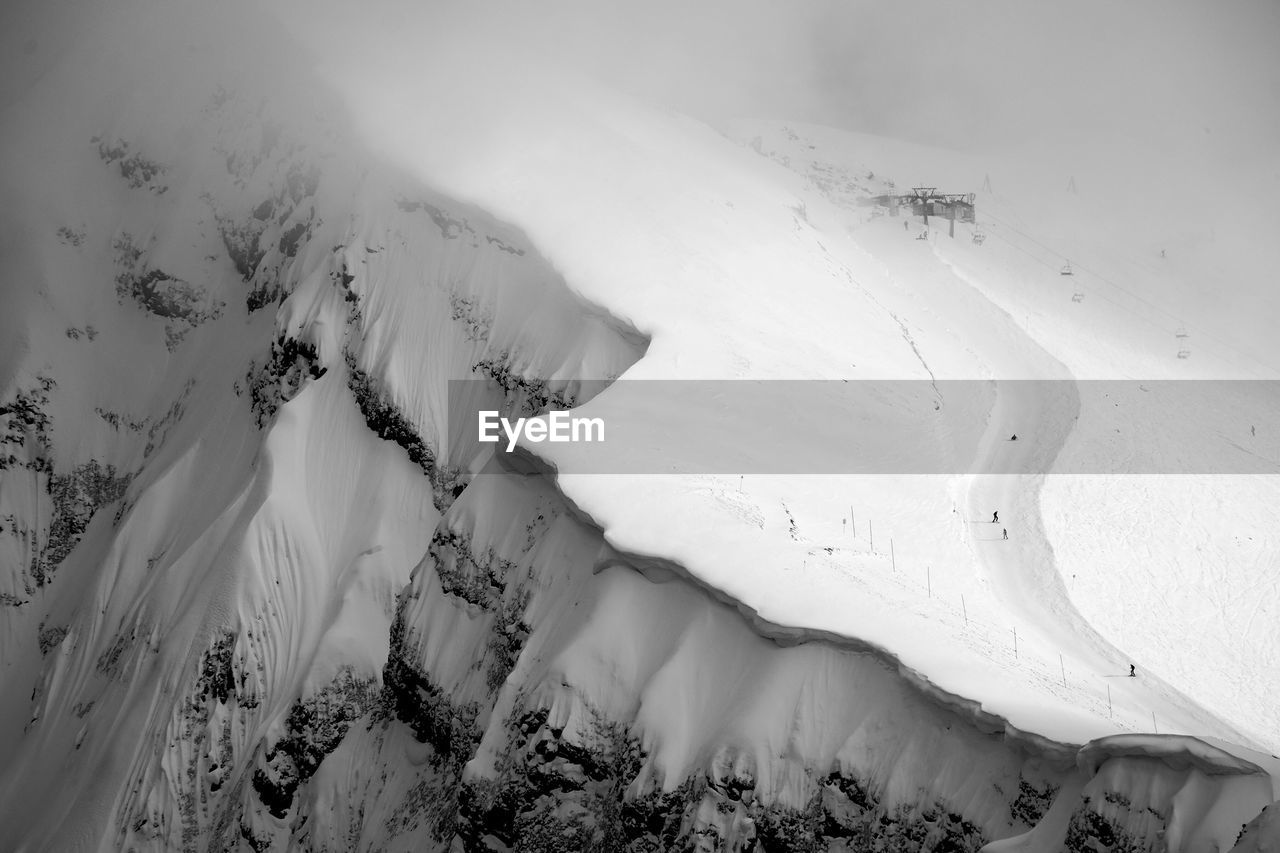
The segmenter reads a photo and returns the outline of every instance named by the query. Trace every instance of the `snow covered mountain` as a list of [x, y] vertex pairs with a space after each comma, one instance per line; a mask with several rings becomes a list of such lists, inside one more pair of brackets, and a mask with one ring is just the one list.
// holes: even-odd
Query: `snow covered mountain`
[[[991, 159], [794, 122], [700, 122], [563, 71], [453, 80], [438, 56], [420, 78], [305, 37], [255, 9], [130, 2], [111, 8], [57, 7], [6, 27], [0, 258], [0, 847], [16, 850], [436, 850], [1265, 851], [1279, 846], [1280, 545], [1273, 520], [1280, 503], [1280, 362], [1268, 322], [1236, 321], [1242, 308], [1275, 318], [1275, 293], [1208, 299], [1205, 275], [1245, 276], [1272, 263], [1269, 246], [1199, 223], [1173, 234], [1133, 214], [1105, 169], [1058, 174], [1008, 156]], [[474, 408], [531, 416], [568, 408], [609, 425], [605, 473], [585, 445], [525, 444], [516, 455], [470, 440]], [[975, 222], [923, 221], [875, 199], [925, 184], [975, 196]], [[854, 423], [890, 473], [862, 472], [844, 454]], [[962, 468], [911, 468], [938, 445], [963, 450]], [[870, 380], [902, 387], [870, 400], [833, 390]]]

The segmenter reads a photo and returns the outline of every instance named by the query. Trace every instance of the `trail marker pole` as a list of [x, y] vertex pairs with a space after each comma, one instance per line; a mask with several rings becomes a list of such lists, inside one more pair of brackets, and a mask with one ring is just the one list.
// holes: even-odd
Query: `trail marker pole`
[[1113, 712], [1111, 694], [1109, 683], [1106, 687], [1107, 691], [1108, 707], [1109, 717], [1113, 717]]
[[1064, 686], [1067, 686], [1067, 682], [1065, 674], [1065, 667], [1062, 654], [1059, 654], [1060, 660], [1060, 669], [1061, 669]]
[[856, 517], [854, 514], [853, 508], [851, 505], [850, 521], [851, 531], [852, 535], [856, 538]]
[[966, 627], [968, 623], [967, 616], [967, 608], [963, 594], [961, 594], [962, 610], [964, 618], [965, 623]]
[[894, 546], [892, 537], [890, 541], [891, 551], [891, 565], [892, 569], [896, 574], [896, 560], [894, 552]]
[[926, 569], [926, 575], [927, 583], [928, 597], [931, 598], [931, 567], [927, 566]]
[[871, 552], [874, 553], [874, 535], [872, 522], [868, 521], [870, 548]]
[[1156, 720], [1156, 716], [1153, 710], [1152, 712], [1153, 728], [1154, 733], [1158, 734], [1158, 726]]
[[1016, 660], [1018, 656], [1017, 645], [1017, 638], [1016, 627], [1012, 628], [1013, 636], [1013, 649], [1015, 656]]

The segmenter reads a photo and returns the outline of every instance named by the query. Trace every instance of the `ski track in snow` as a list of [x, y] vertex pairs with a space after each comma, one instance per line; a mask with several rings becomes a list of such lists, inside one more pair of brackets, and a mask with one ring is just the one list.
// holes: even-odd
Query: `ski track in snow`
[[[908, 237], [885, 220], [862, 227], [802, 182], [788, 183], [777, 162], [733, 163], [731, 168], [754, 169], [784, 190], [776, 196], [740, 198], [718, 185], [704, 194], [679, 192], [656, 220], [632, 221], [636, 209], [649, 210], [653, 187], [623, 180], [609, 185], [610, 216], [589, 222], [569, 221], [538, 199], [553, 193], [581, 194], [586, 205], [601, 192], [589, 175], [628, 175], [627, 168], [608, 159], [564, 161], [550, 151], [539, 152], [530, 168], [506, 166], [532, 182], [517, 200], [486, 174], [466, 179], [463, 194], [498, 206], [569, 272], [570, 285], [655, 333], [655, 346], [635, 367], [636, 378], [669, 378], [730, 364], [739, 379], [746, 362], [768, 376], [821, 375], [908, 377], [942, 379], [1059, 379], [1067, 389], [1074, 376], [1061, 354], [1014, 320], [1008, 289], [1025, 270], [998, 268], [989, 288], [981, 270], [969, 274], [950, 262], [952, 248]], [[1093, 628], [1068, 595], [1043, 515], [1044, 477], [1011, 486], [987, 477], [974, 478], [958, 497], [970, 516], [987, 517], [998, 506], [1013, 525], [1010, 543], [978, 541], [971, 529], [956, 553], [935, 530], [921, 528], [917, 551], [950, 573], [948, 596], [970, 593], [969, 612], [984, 595], [977, 620], [1016, 626], [1038, 648], [1009, 664], [986, 655], [984, 664], [933, 659], [927, 635], [951, 643], [974, 634], [942, 614], [953, 602], [904, 600], [888, 584], [873, 597], [905, 616], [896, 625], [854, 595], [855, 573], [896, 584], [878, 552], [854, 554], [849, 570], [785, 547], [792, 539], [775, 519], [754, 549], [727, 540], [719, 550], [694, 541], [707, 531], [683, 520], [707, 509], [687, 488], [651, 483], [604, 487], [563, 475], [558, 486], [602, 525], [610, 542], [631, 553], [654, 553], [687, 566], [701, 580], [760, 612], [770, 622], [870, 639], [949, 690], [974, 697], [1018, 726], [1070, 740], [1120, 730], [1165, 730], [1161, 716], [1173, 731], [1209, 731], [1236, 738], [1236, 728], [1149, 675], [1117, 685], [1103, 679], [1127, 671], [1127, 657]], [[1054, 397], [1021, 401], [998, 398], [986, 426], [987, 452], [1000, 452], [1008, 432], [1042, 433], [1018, 452], [1046, 454], [1042, 472], [1069, 441], [1078, 402]], [[845, 501], [796, 482], [786, 486], [752, 483], [746, 491], [763, 508], [785, 499], [801, 529]], [[945, 523], [936, 506], [906, 507], [905, 495], [861, 493], [858, 501], [902, 534], [926, 517]], [[1126, 355], [1125, 368], [1143, 372], [1154, 364], [1134, 349], [1148, 344], [1114, 336], [1116, 317], [1110, 326], [1084, 339], [1089, 365]], [[756, 265], [740, 265], [742, 242], [767, 222], [784, 219], [797, 230], [750, 257]], [[699, 150], [671, 167], [670, 182], [703, 172]], [[833, 317], [858, 317], [859, 341], [846, 350]], [[748, 285], [761, 301], [750, 314], [734, 303]], [[624, 389], [612, 389], [592, 409], [609, 417], [609, 401], [622, 399]], [[824, 317], [806, 313], [818, 293], [828, 298]], [[786, 322], [796, 323], [785, 349], [776, 338]], [[619, 232], [644, 236], [637, 244], [610, 242]], [[793, 285], [783, 300], [774, 285], [782, 276]], [[671, 318], [706, 316], [705, 329]], [[537, 452], [555, 466], [558, 451], [545, 446]], [[1051, 286], [1024, 290], [1028, 295], [1062, 288], [1056, 277]], [[904, 624], [923, 628], [921, 637], [903, 635]], [[823, 355], [806, 344], [820, 340], [832, 349]], [[797, 197], [806, 215], [796, 217]]]
[[[1046, 476], [970, 474], [959, 486], [966, 515], [964, 529], [969, 548], [1011, 613], [1021, 617], [1024, 627], [1103, 675], [1127, 676], [1130, 657], [1100, 634], [1072, 602], [1046, 530], [1040, 498]], [[1048, 471], [1068, 441], [1081, 407], [1069, 368], [1055, 359], [983, 293], [981, 284], [938, 255], [931, 243], [928, 258], [910, 257], [913, 240], [902, 250], [892, 245], [895, 232], [886, 244], [873, 236], [873, 257], [893, 259], [894, 263], [882, 262], [881, 267], [892, 279], [909, 273], [916, 294], [933, 293], [939, 303], [964, 290], [976, 294], [1002, 328], [1004, 346], [980, 346], [978, 353], [998, 378], [1032, 374], [1039, 378], [1058, 381], [997, 383], [997, 398], [973, 468], [981, 472], [998, 459], [1004, 465], [1035, 459], [1029, 470]], [[1157, 695], [1162, 706], [1176, 708], [1181, 718], [1164, 723], [1194, 730], [1221, 724], [1208, 710], [1151, 673], [1142, 671], [1138, 680], [1142, 688]], [[1038, 681], [1072, 704], [1088, 699], [1077, 691], [1040, 677]], [[1111, 717], [1110, 711], [1093, 696], [1091, 711]], [[1233, 737], [1255, 746], [1251, 738], [1233, 729]], [[992, 511], [1002, 513], [1000, 523], [989, 523]], [[1000, 538], [1003, 529], [1009, 529], [1010, 540]], [[922, 268], [937, 265], [936, 272]], [[1016, 433], [1018, 442], [1007, 440]]]
[[[261, 453], [245, 406], [230, 397], [242, 364], [206, 370], [221, 398], [202, 390], [182, 430], [200, 430], [213, 439], [160, 437], [160, 454], [133, 485], [142, 499], [120, 518], [108, 559], [100, 567], [84, 558], [92, 546], [61, 569], [59, 596], [84, 588], [83, 616], [65, 612], [82, 606], [71, 594], [60, 617], [73, 631], [56, 648], [74, 664], [53, 670], [58, 682], [42, 701], [51, 713], [24, 739], [18, 773], [10, 774], [8, 813], [22, 819], [41, 811], [39, 830], [60, 843], [104, 846], [108, 819], [158, 808], [152, 800], [180, 790], [184, 773], [204, 792], [199, 738], [170, 702], [180, 674], [196, 672], [229, 624], [247, 626], [250, 643], [236, 641], [245, 699], [260, 695], [269, 704], [248, 717], [237, 748], [244, 774], [246, 754], [276, 738], [294, 700], [313, 695], [346, 663], [372, 674], [387, 660], [398, 592], [415, 590], [407, 609], [446, 688], [475, 679], [476, 666], [456, 651], [459, 635], [481, 636], [475, 605], [432, 610], [446, 597], [440, 576], [427, 570], [407, 576], [441, 519], [428, 488], [397, 446], [381, 441], [361, 414], [348, 383], [355, 363], [377, 375], [431, 442], [440, 391], [423, 378], [446, 374], [449, 349], [439, 344], [458, 336], [456, 355], [484, 350], [448, 323], [466, 319], [472, 336], [493, 321], [529, 360], [511, 366], [531, 377], [559, 366], [585, 376], [588, 366], [614, 377], [631, 366], [630, 348], [612, 340], [610, 318], [639, 316], [654, 333], [655, 354], [641, 359], [639, 374], [694, 377], [699, 370], [751, 379], [755, 375], [832, 378], [886, 374], [919, 379], [928, 375], [938, 407], [965, 403], [944, 398], [940, 384], [975, 368], [996, 388], [973, 467], [1012, 460], [1043, 472], [1069, 447], [1083, 405], [1073, 382], [1072, 354], [1022, 327], [1001, 288], [1005, 281], [951, 262], [936, 229], [925, 241], [879, 223], [844, 240], [847, 224], [796, 189], [772, 163], [735, 161], [735, 151], [704, 130], [620, 109], [603, 138], [591, 118], [571, 114], [564, 126], [582, 135], [580, 152], [562, 145], [563, 133], [498, 134], [518, 151], [493, 156], [507, 174], [477, 154], [462, 159], [484, 176], [457, 180], [483, 202], [490, 183], [580, 291], [559, 298], [576, 307], [580, 294], [590, 299], [579, 336], [566, 332], [545, 297], [532, 290], [494, 321], [486, 297], [514, 299], [521, 283], [501, 274], [510, 259], [484, 255], [495, 291], [466, 289], [423, 296], [402, 283], [442, 281], [450, 268], [429, 268], [402, 218], [360, 210], [362, 225], [317, 231], [316, 251], [341, 237], [341, 258], [319, 264], [281, 303], [276, 332], [314, 331], [333, 371], [316, 377], [278, 413]], [[884, 703], [875, 686], [905, 683], [980, 716], [981, 725], [1008, 723], [1005, 734], [1062, 738], [1039, 746], [1066, 755], [1074, 734], [1136, 729], [1152, 707], [1172, 729], [1228, 735], [1249, 744], [1233, 723], [1258, 725], [1245, 715], [1220, 717], [1199, 706], [1205, 688], [1186, 694], [1140, 666], [1140, 678], [1128, 679], [1124, 635], [1109, 637], [1072, 598], [1062, 557], [1054, 550], [1064, 544], [1046, 505], [1047, 476], [910, 476], [841, 492], [797, 477], [672, 477], [675, 486], [638, 486], [617, 476], [606, 486], [621, 496], [602, 496], [561, 482], [566, 502], [581, 494], [583, 513], [618, 547], [627, 569], [598, 584], [608, 601], [588, 618], [603, 625], [602, 633], [626, 642], [637, 626], [625, 624], [643, 594], [665, 593], [675, 616], [652, 647], [554, 662], [567, 674], [560, 685], [588, 698], [587, 684], [612, 690], [628, 681], [617, 672], [589, 676], [595, 667], [643, 663], [647, 655], [671, 654], [639, 698], [651, 733], [664, 736], [671, 766], [696, 766], [698, 748], [715, 742], [722, 715], [694, 711], [670, 712], [696, 692], [679, 679], [704, 668], [752, 673], [758, 646], [805, 646], [816, 661], [827, 648], [869, 650], [893, 672], [868, 690], [857, 669], [791, 667], [778, 678], [739, 686], [766, 699], [779, 685], [814, 679], [778, 717], [788, 773], [809, 772], [803, 765], [815, 752], [792, 734], [842, 737], [841, 702], [817, 702], [837, 682]], [[1252, 587], [1222, 585], [1208, 561], [1194, 577], [1207, 602], [1195, 618], [1228, 622], [1247, 637], [1266, 624], [1268, 599], [1251, 593], [1268, 582], [1260, 575]], [[370, 781], [382, 761], [362, 749], [380, 747], [356, 729], [309, 784], [335, 812], [351, 805], [340, 787], [343, 760], [367, 785], [386, 783], [399, 765], [383, 763], [380, 783]], [[90, 653], [116, 637], [137, 645], [125, 700], [115, 675]], [[662, 588], [634, 570], [667, 559], [698, 593]], [[406, 727], [392, 728], [393, 751], [415, 766], [429, 761]], [[1145, 738], [1095, 748], [1095, 771], [1116, 752], [1145, 755], [1152, 747]], [[1123, 547], [1154, 552], [1140, 519], [1125, 518]], [[477, 542], [491, 541], [499, 520], [491, 504], [473, 520]], [[323, 272], [357, 284], [346, 295], [366, 312], [359, 323]], [[38, 476], [23, 499], [40, 522], [44, 488]], [[66, 699], [95, 695], [83, 711], [69, 710], [83, 720], [96, 701], [102, 702], [83, 723], [68, 718]], [[1165, 612], [1177, 609], [1176, 596], [1152, 584], [1148, 593]], [[360, 328], [354, 362], [344, 369], [348, 322]], [[0, 349], [24, 346], [0, 314]], [[855, 501], [869, 538], [842, 526]], [[1159, 745], [1178, 761], [1197, 749], [1169, 739]], [[198, 722], [211, 732], [230, 711], [224, 699], [212, 717]], [[14, 617], [31, 652], [31, 610]], [[1117, 713], [1102, 698], [1106, 678], [1116, 678]], [[86, 534], [87, 546], [106, 542], [105, 518]], [[59, 766], [94, 769], [50, 784]], [[536, 207], [562, 190], [544, 224]], [[563, 540], [548, 538], [537, 546], [572, 553]], [[999, 384], [1028, 372], [1046, 382]], [[192, 339], [232, 330], [234, 317]], [[438, 211], [430, 216], [443, 240], [451, 239]], [[1035, 257], [1054, 277], [1051, 248]], [[1267, 459], [1234, 439], [1229, 445], [1248, 457]], [[1081, 791], [1065, 787], [1059, 801], [1072, 806]], [[704, 595], [736, 612], [702, 609]], [[248, 344], [267, 324], [237, 331]], [[1017, 621], [1013, 648], [998, 634]], [[198, 481], [201, 505], [182, 501]], [[723, 693], [705, 708], [737, 704]], [[490, 235], [487, 242], [515, 254], [515, 248]], [[519, 158], [535, 151], [530, 177]], [[76, 398], [74, 370], [63, 394]], [[711, 631], [707, 625], [722, 620], [731, 630]], [[715, 682], [698, 671], [699, 688]], [[225, 413], [212, 420], [209, 410], [219, 404]], [[534, 523], [523, 530], [534, 548]], [[595, 566], [601, 574], [613, 567], [606, 559]], [[756, 452], [773, 453], [777, 447], [756, 444]], [[101, 780], [128, 780], [117, 790]], [[555, 630], [583, 629], [567, 620]], [[626, 391], [604, 392], [604, 404]], [[133, 116], [118, 119], [132, 128]]]

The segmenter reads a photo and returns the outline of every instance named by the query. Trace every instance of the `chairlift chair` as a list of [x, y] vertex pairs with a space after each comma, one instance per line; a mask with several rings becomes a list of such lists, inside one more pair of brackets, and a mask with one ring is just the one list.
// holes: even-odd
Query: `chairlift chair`
[[1064, 276], [1069, 276], [1073, 275], [1073, 271], [1069, 261], [1060, 269], [1060, 274]]
[[1185, 348], [1178, 351], [1177, 356], [1180, 359], [1188, 359], [1191, 354], [1190, 350]]
[[1083, 302], [1085, 294], [1082, 292], [1075, 292], [1072, 297], [1072, 303], [1079, 303]]
[[1184, 339], [1189, 337], [1188, 333], [1185, 326], [1181, 326], [1175, 331], [1175, 336], [1180, 339]]
[[975, 228], [972, 235], [972, 242], [976, 244], [980, 245], [985, 241], [986, 235], [984, 231], [980, 228]]

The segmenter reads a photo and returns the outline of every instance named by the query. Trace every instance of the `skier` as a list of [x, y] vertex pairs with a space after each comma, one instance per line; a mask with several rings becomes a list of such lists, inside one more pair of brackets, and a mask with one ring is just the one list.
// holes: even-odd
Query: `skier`
[[1008, 540], [1008, 536], [1007, 529], [1002, 529], [1002, 531], [1003, 537], [1002, 535], [1003, 540]]
[[993, 513], [993, 517], [992, 522], [993, 524], [998, 523], [998, 511], [994, 512]]
[[1010, 441], [1017, 441], [1017, 435], [1013, 434], [1010, 439]]
[[1131, 664], [1130, 667], [1130, 671], [1127, 677], [1136, 677], [1135, 665]]

